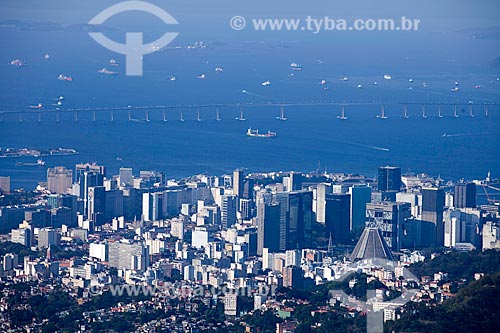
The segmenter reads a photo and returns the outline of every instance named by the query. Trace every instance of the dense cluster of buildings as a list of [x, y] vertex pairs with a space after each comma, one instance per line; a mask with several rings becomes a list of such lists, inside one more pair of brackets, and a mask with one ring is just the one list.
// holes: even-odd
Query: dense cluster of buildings
[[[399, 269], [413, 262], [423, 260], [417, 249], [446, 247], [461, 250], [500, 248], [499, 206], [489, 202], [477, 203], [477, 188], [487, 186], [489, 180], [452, 183], [422, 175], [402, 175], [400, 167], [380, 166], [376, 180], [357, 175], [280, 172], [247, 174], [241, 168], [229, 175], [217, 176], [197, 175], [181, 180], [168, 180], [162, 172], [144, 171], [134, 175], [132, 168], [120, 168], [118, 175], [108, 176], [104, 166], [86, 163], [76, 165], [74, 170], [58, 167], [47, 169], [47, 183], [38, 184], [35, 201], [28, 204], [0, 207], [0, 228], [8, 240], [38, 251], [47, 251], [44, 257], [27, 256], [21, 259], [14, 253], [5, 254], [0, 276], [17, 281], [57, 279], [70, 289], [88, 290], [96, 286], [103, 288], [117, 283], [156, 286], [166, 279], [183, 281], [187, 285], [253, 289], [264, 286], [280, 286], [302, 289], [332, 281], [345, 275], [349, 262], [374, 258], [383, 258], [397, 261]], [[368, 272], [389, 286], [396, 288], [402, 287], [399, 273], [379, 272], [367, 267]], [[229, 294], [221, 298], [227, 317], [239, 316], [238, 295]], [[270, 295], [254, 295], [254, 309], [273, 308], [283, 310]], [[83, 251], [83, 255], [63, 259], [53, 256], [52, 251]], [[0, 177], [0, 189], [5, 195], [11, 191], [9, 177]], [[447, 295], [440, 285], [438, 292], [441, 298]], [[417, 281], [424, 286], [432, 281]], [[90, 297], [88, 291], [80, 297]]]

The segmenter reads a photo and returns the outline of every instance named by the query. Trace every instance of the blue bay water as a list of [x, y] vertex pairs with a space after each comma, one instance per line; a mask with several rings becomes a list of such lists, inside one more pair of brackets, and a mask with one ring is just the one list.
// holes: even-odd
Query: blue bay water
[[[0, 147], [75, 148], [81, 153], [75, 156], [47, 157], [45, 167], [17, 167], [15, 161], [32, 161], [36, 158], [0, 159], [0, 174], [12, 176], [12, 186], [34, 187], [37, 181], [44, 181], [47, 167], [62, 165], [73, 168], [75, 163], [93, 161], [107, 166], [112, 174], [122, 166], [131, 166], [136, 170], [161, 170], [171, 177], [180, 177], [198, 173], [222, 174], [243, 166], [252, 171], [292, 170], [311, 171], [319, 165], [331, 172], [350, 172], [374, 176], [378, 166], [389, 164], [398, 165], [405, 171], [424, 172], [445, 178], [484, 178], [489, 170], [493, 176], [500, 174], [499, 143], [500, 106], [490, 106], [488, 119], [484, 117], [482, 103], [498, 102], [498, 73], [486, 66], [487, 54], [498, 46], [498, 41], [475, 41], [455, 35], [420, 37], [429, 50], [420, 50], [402, 37], [388, 39], [382, 36], [379, 44], [368, 41], [361, 46], [342, 38], [336, 45], [313, 41], [276, 40], [266, 41], [234, 41], [214, 42], [211, 48], [169, 50], [145, 56], [144, 77], [125, 77], [123, 65], [119, 67], [120, 74], [116, 76], [98, 75], [97, 70], [108, 65], [108, 59], [115, 58], [122, 64], [125, 59], [98, 46], [86, 34], [70, 33], [1, 32], [1, 38], [12, 46], [0, 56], [1, 111], [28, 111], [28, 106], [40, 102], [49, 107], [59, 95], [65, 96], [60, 123], [56, 123], [56, 113], [43, 113], [40, 125], [35, 115], [24, 115], [22, 124], [18, 122], [18, 115], [6, 114], [0, 126]], [[150, 122], [128, 122], [127, 110], [115, 111], [113, 124], [108, 112], [96, 112], [97, 121], [93, 124], [90, 113], [80, 113], [78, 123], [74, 123], [71, 108], [155, 105], [185, 105], [218, 103], [230, 105], [220, 109], [223, 121], [215, 122], [215, 108], [200, 108], [201, 122], [195, 121], [197, 109], [183, 108], [185, 122], [179, 122], [180, 109], [166, 111], [167, 122], [162, 122], [163, 110], [149, 110]], [[458, 106], [459, 118], [452, 118], [452, 105], [441, 106], [445, 118], [436, 118], [437, 106], [427, 106], [428, 119], [420, 119], [421, 105], [408, 104], [410, 119], [402, 119], [403, 102], [464, 103], [473, 100], [475, 117], [469, 119], [467, 106]], [[245, 106], [246, 122], [235, 121], [239, 113], [236, 103], [301, 103], [286, 108], [287, 122], [277, 121], [279, 106]], [[339, 121], [340, 106], [313, 104], [320, 101], [349, 102], [374, 102], [370, 105], [346, 105], [347, 121]], [[276, 131], [279, 137], [272, 139], [249, 138], [244, 135], [248, 127]], [[15, 58], [24, 59], [28, 65], [23, 68], [10, 67], [6, 63]], [[57, 81], [57, 76], [62, 73], [74, 77], [72, 83]], [[380, 104], [384, 104], [388, 120], [377, 119]], [[300, 62], [305, 69], [291, 73], [290, 62]], [[134, 110], [131, 115], [136, 119], [145, 118], [144, 111]], [[480, 48], [482, 54], [471, 62], [472, 50]], [[460, 92], [451, 92], [455, 81], [459, 81]], [[217, 75], [213, 69], [221, 65], [225, 72]], [[328, 91], [318, 83], [323, 79], [327, 81]], [[383, 80], [384, 73], [392, 74], [393, 80]], [[260, 85], [266, 79], [273, 83], [267, 87]], [[204, 81], [195, 77], [203, 73], [208, 77]], [[180, 40], [178, 45], [185, 45], [193, 40]], [[45, 53], [52, 55], [49, 61], [42, 59]], [[348, 76], [350, 81], [339, 81], [342, 76]], [[441, 44], [442, 53], [434, 51]], [[175, 74], [177, 82], [168, 81]], [[347, 55], [342, 48], [351, 47]], [[31, 43], [16, 42], [21, 38]]]

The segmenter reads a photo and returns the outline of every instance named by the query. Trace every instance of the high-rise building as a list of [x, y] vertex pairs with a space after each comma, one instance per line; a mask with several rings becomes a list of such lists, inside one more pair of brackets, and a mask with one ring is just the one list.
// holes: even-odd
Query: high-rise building
[[79, 190], [80, 188], [79, 196], [83, 201], [83, 208], [84, 216], [87, 217], [88, 209], [88, 188], [93, 187], [104, 186], [104, 178], [103, 174], [93, 171], [81, 171], [78, 176]]
[[301, 268], [296, 266], [288, 266], [283, 269], [283, 285], [284, 287], [288, 287], [294, 289], [302, 289], [304, 280], [303, 272]]
[[47, 248], [51, 245], [57, 245], [58, 247], [60, 240], [59, 234], [56, 229], [50, 228], [43, 228], [39, 230], [38, 235], [38, 247], [39, 249], [43, 248]]
[[435, 246], [440, 247], [444, 245], [444, 235], [443, 214], [445, 202], [445, 197], [443, 189], [439, 188], [423, 188], [421, 192], [422, 192], [422, 211], [421, 220], [429, 222], [434, 225], [435, 235], [434, 239], [429, 240], [430, 244]]
[[233, 182], [232, 180], [233, 186], [234, 194], [241, 198], [243, 197], [244, 185], [244, 171], [241, 169], [235, 169], [233, 173]]
[[140, 171], [140, 172], [139, 176], [142, 182], [141, 183], [141, 187], [150, 188], [157, 184], [161, 185], [165, 184], [165, 175], [163, 172], [153, 171]]
[[332, 241], [338, 244], [348, 244], [350, 241], [350, 201], [351, 199], [349, 194], [327, 194], [326, 197], [326, 237], [332, 237]]
[[325, 213], [326, 199], [326, 195], [332, 193], [332, 187], [328, 184], [322, 183], [317, 185], [316, 190], [316, 201], [315, 199], [316, 207], [316, 221], [320, 223], [325, 223]]
[[88, 206], [87, 215], [90, 221], [98, 223], [104, 222], [106, 210], [106, 194], [104, 186], [98, 186], [94, 187], [88, 187]]
[[456, 208], [476, 208], [476, 183], [456, 183], [454, 189], [454, 198], [453, 203]]
[[11, 242], [13, 243], [17, 243], [21, 244], [26, 247], [30, 247], [31, 245], [31, 233], [30, 229], [26, 228], [21, 228], [19, 229], [13, 229], [11, 232]]
[[286, 192], [299, 191], [302, 189], [302, 175], [301, 173], [297, 173], [292, 171], [288, 176], [284, 177], [283, 176], [283, 181], [284, 189]]
[[487, 222], [483, 225], [482, 230], [482, 249], [483, 251], [489, 249], [500, 249], [500, 226], [492, 222]]
[[164, 217], [173, 217], [179, 215], [182, 204], [185, 200], [183, 200], [183, 189], [173, 189], [171, 190], [167, 190], [163, 192], [163, 200], [162, 204], [163, 214]]
[[254, 196], [254, 179], [252, 178], [246, 178], [245, 180], [244, 178], [242, 198], [250, 200], [252, 200]]
[[56, 167], [47, 169], [47, 187], [50, 192], [62, 194], [67, 193], [68, 189], [70, 189], [72, 185], [72, 171], [67, 169], [61, 165]]
[[184, 238], [184, 220], [180, 218], [175, 218], [170, 221], [171, 225], [171, 229], [170, 234], [175, 237], [176, 237], [181, 240], [185, 239]]
[[120, 186], [134, 185], [133, 184], [133, 177], [132, 168], [120, 168], [119, 171]]
[[148, 248], [141, 242], [116, 242], [108, 244], [108, 248], [109, 266], [111, 267], [141, 271], [145, 271], [149, 265], [149, 255]]
[[302, 251], [297, 249], [293, 250], [287, 250], [285, 254], [286, 256], [285, 261], [285, 265], [288, 266], [295, 266], [300, 267], [302, 255]]
[[312, 206], [313, 196], [311, 191], [299, 191], [295, 192], [282, 192], [276, 194], [276, 199], [280, 206], [280, 250], [282, 251], [290, 249], [303, 249], [311, 246], [312, 240]]
[[401, 245], [403, 238], [404, 230], [406, 222], [411, 218], [411, 205], [408, 203], [384, 202], [378, 203], [370, 203], [366, 204], [366, 220], [367, 218], [366, 226], [379, 229], [383, 238], [391, 250], [398, 251], [401, 249]]
[[221, 216], [221, 224], [223, 228], [229, 228], [237, 222], [237, 214], [236, 216], [238, 198], [234, 195], [222, 195]]
[[355, 184], [349, 188], [350, 200], [350, 230], [358, 230], [364, 228], [366, 220], [366, 204], [371, 201], [371, 195], [372, 189], [369, 185], [365, 184]]
[[124, 208], [123, 191], [114, 189], [116, 190], [105, 191], [106, 201], [106, 206], [105, 215], [106, 221], [111, 221], [113, 218], [123, 216], [124, 212]]
[[8, 176], [0, 176], [0, 192], [5, 193], [10, 193], [10, 177]]
[[470, 243], [477, 247], [481, 247], [481, 241], [480, 230], [483, 223], [482, 218], [484, 212], [482, 210], [473, 208], [462, 208], [458, 209], [445, 210], [443, 214], [444, 232], [444, 247], [456, 247], [458, 243]]
[[55, 209], [65, 207], [70, 209], [71, 218], [69, 226], [77, 226], [77, 215], [78, 209], [77, 202], [77, 198], [75, 195], [63, 194], [52, 194], [47, 197], [47, 204], [51, 209]]
[[143, 213], [142, 213], [144, 221], [155, 221], [163, 218], [163, 192], [155, 192], [153, 193], [143, 193]]
[[227, 316], [236, 316], [238, 313], [238, 296], [235, 290], [231, 291], [228, 291], [224, 296], [224, 314]]
[[258, 228], [257, 251], [258, 256], [263, 254], [263, 248], [268, 248], [271, 253], [280, 251], [280, 207], [279, 203], [267, 203], [262, 199], [257, 202], [257, 224]]
[[382, 192], [391, 191], [399, 191], [401, 187], [401, 168], [399, 167], [386, 166], [378, 168], [378, 190]]
[[458, 243], [466, 242], [466, 221], [460, 218], [462, 213], [458, 210], [449, 210], [444, 212], [443, 217], [444, 221], [444, 247], [455, 247], [457, 242]]
[[106, 176], [106, 170], [105, 166], [98, 165], [95, 163], [79, 163], [81, 164], [76, 164], [75, 169], [75, 182], [79, 182], [80, 178], [83, 174], [85, 172], [92, 172], [100, 174], [104, 177]]
[[250, 199], [245, 199], [245, 198], [239, 200], [239, 211], [241, 212], [241, 216], [243, 220], [249, 220], [252, 216], [252, 200]]

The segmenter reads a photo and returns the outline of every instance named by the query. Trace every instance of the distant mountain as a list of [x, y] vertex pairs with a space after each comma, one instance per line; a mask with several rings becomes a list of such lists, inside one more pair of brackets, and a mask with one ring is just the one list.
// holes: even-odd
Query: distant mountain
[[26, 21], [16, 20], [7, 20], [5, 21], [0, 21], [0, 31], [33, 31], [56, 32], [96, 32], [98, 31], [103, 32], [116, 31], [118, 30], [103, 25], [95, 26], [97, 25], [82, 24], [62, 25], [57, 23], [51, 22]]
[[495, 27], [481, 28], [474, 28], [466, 29], [458, 31], [456, 32], [466, 34], [470, 36], [474, 39], [500, 39], [500, 27], [498, 26], [493, 26]]

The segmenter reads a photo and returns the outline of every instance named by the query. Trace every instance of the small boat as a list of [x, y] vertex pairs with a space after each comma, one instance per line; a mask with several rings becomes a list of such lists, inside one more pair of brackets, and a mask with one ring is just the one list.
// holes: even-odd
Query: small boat
[[263, 86], [270, 86], [271, 84], [272, 83], [268, 80], [263, 82], [260, 84]]
[[341, 77], [340, 80], [343, 81], [347, 81], [350, 79], [348, 77], [344, 76], [345, 77]]
[[386, 80], [391, 80], [392, 78], [392, 76], [388, 74], [386, 74], [382, 77]]
[[455, 87], [450, 90], [453, 92], [458, 92], [459, 90], [459, 88], [457, 87]]
[[114, 66], [119, 66], [119, 63], [114, 59], [110, 59], [109, 61], [109, 65]]
[[358, 89], [361, 89], [362, 87], [361, 83], [360, 85], [359, 83], [357, 86]]
[[301, 71], [302, 69], [302, 65], [301, 65], [297, 63], [291, 63], [290, 66], [292, 70]]
[[63, 74], [60, 74], [57, 79], [61, 81], [72, 82], [73, 80], [74, 79], [70, 76], [67, 76]]
[[43, 107], [42, 103], [38, 103], [37, 105], [32, 105], [28, 107], [31, 109], [39, 109], [43, 108]]
[[413, 83], [415, 81], [411, 78], [409, 78], [408, 81], [409, 83]]
[[250, 137], [267, 138], [273, 138], [277, 136], [277, 133], [269, 130], [268, 129], [267, 133], [259, 133], [259, 130], [253, 130], [250, 128], [247, 129], [246, 135]]
[[50, 60], [50, 56], [47, 52], [44, 56], [45, 61], [46, 60]]
[[197, 109], [197, 114], [196, 121], [201, 122], [202, 120], [200, 115], [200, 111], [198, 110]]
[[216, 111], [216, 116], [215, 120], [219, 122], [222, 120], [220, 116], [220, 112], [218, 108]]
[[221, 66], [217, 66], [215, 69], [215, 72], [218, 73], [223, 73], [224, 70], [223, 69]]
[[321, 85], [326, 85], [327, 83], [327, 81], [323, 79], [318, 83]]
[[458, 118], [459, 117], [456, 106], [454, 106], [454, 113], [453, 117], [456, 118]]
[[206, 75], [205, 74], [201, 74], [196, 77], [199, 79], [205, 79], [206, 77]]
[[169, 79], [169, 81], [173, 81], [172, 82], [176, 81], [176, 77], [174, 76], [170, 76]]

